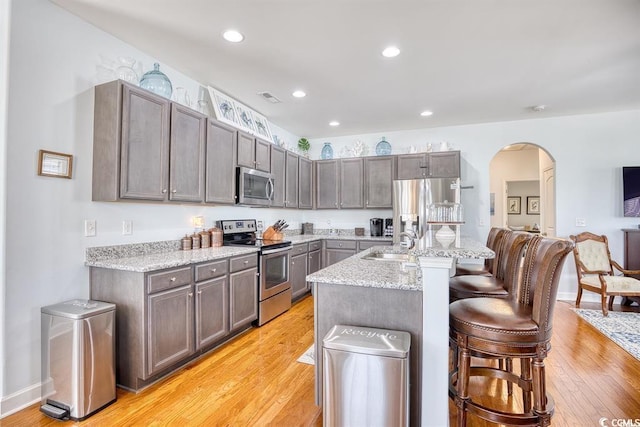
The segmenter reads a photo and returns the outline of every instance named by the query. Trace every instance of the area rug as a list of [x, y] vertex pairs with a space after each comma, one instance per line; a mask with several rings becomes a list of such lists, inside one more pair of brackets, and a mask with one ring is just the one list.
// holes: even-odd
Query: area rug
[[630, 312], [615, 312], [609, 311], [608, 317], [604, 317], [601, 310], [579, 309], [572, 309], [581, 317], [637, 359], [640, 360], [640, 313]]
[[304, 354], [297, 359], [297, 361], [303, 363], [313, 365], [315, 364], [314, 347], [314, 345], [313, 345], [307, 349]]

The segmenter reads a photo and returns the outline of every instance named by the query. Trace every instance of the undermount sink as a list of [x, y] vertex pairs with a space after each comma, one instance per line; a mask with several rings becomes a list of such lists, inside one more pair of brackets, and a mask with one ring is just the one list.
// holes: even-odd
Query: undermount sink
[[409, 260], [409, 255], [405, 253], [381, 253], [375, 252], [367, 255], [363, 257], [363, 259], [372, 260], [391, 261], [404, 262]]

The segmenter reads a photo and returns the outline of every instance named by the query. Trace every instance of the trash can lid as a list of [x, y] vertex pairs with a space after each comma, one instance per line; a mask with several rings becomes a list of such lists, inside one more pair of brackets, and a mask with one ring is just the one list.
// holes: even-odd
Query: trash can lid
[[373, 355], [401, 358], [406, 358], [410, 349], [411, 337], [408, 332], [356, 326], [336, 325], [326, 334], [323, 340], [323, 347], [326, 348]]
[[81, 299], [76, 299], [48, 306], [41, 307], [41, 313], [46, 314], [75, 319], [81, 319], [93, 316], [110, 311], [115, 310], [115, 304], [100, 301]]

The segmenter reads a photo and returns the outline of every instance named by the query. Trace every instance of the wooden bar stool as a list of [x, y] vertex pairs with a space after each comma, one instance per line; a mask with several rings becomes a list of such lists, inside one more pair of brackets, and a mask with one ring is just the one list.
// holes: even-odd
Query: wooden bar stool
[[[450, 392], [457, 408], [457, 426], [466, 426], [466, 416], [470, 413], [490, 422], [512, 425], [549, 426], [554, 407], [553, 401], [546, 391], [544, 360], [550, 348], [553, 313], [561, 270], [567, 255], [573, 249], [573, 243], [567, 240], [533, 236], [530, 241], [525, 255], [521, 281], [513, 299], [483, 298], [471, 298], [459, 300], [450, 304], [450, 333], [455, 336], [459, 353], [457, 362], [451, 375]], [[481, 405], [469, 395], [469, 380], [471, 376], [486, 376], [511, 382], [523, 390], [523, 413], [506, 412]], [[470, 367], [471, 353], [475, 356], [494, 358], [519, 358], [521, 363], [521, 372], [519, 376], [502, 368], [484, 367]]]
[[456, 269], [455, 276], [470, 275], [495, 275], [495, 266], [499, 260], [498, 255], [498, 250], [507, 229], [504, 228], [494, 227], [490, 229], [487, 239], [486, 246], [496, 253], [496, 257], [492, 259], [486, 258], [484, 264], [479, 264], [461, 263], [456, 265]]
[[449, 281], [450, 302], [466, 298], [485, 297], [508, 298], [511, 289], [517, 286], [522, 258], [526, 245], [532, 237], [532, 233], [503, 230], [500, 246], [496, 252], [498, 258], [494, 274], [490, 276], [474, 275], [453, 276]]

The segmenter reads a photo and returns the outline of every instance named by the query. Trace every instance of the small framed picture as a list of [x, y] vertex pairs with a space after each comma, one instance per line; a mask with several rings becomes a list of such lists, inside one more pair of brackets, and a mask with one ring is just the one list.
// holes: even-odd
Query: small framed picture
[[537, 196], [528, 196], [527, 199], [527, 214], [530, 215], [539, 215], [540, 213], [540, 198]]
[[60, 153], [44, 150], [39, 150], [38, 171], [38, 175], [43, 176], [55, 177], [71, 179], [72, 175], [72, 170], [73, 156], [69, 154]]
[[251, 111], [256, 132], [256, 135], [265, 139], [271, 142], [273, 138], [268, 121], [265, 117], [255, 111]]
[[251, 110], [240, 102], [234, 101], [235, 111], [237, 116], [239, 120], [239, 125], [246, 131], [252, 134], [257, 134]]
[[220, 121], [231, 125], [235, 127], [241, 127], [239, 118], [237, 115], [234, 105], [234, 100], [230, 97], [212, 87], [208, 87], [209, 94], [211, 99], [216, 119]]
[[521, 213], [521, 197], [519, 196], [509, 196], [511, 197], [507, 197], [507, 213], [510, 215], [520, 215]]

